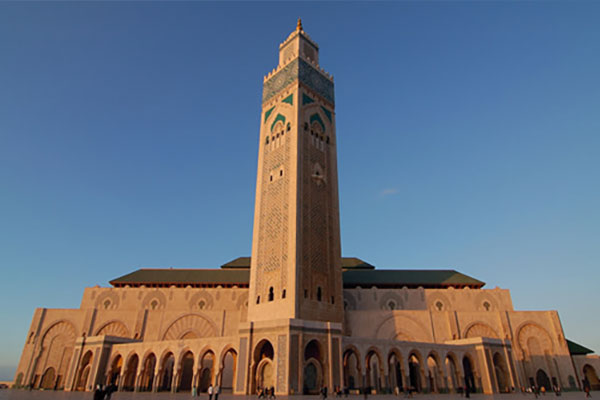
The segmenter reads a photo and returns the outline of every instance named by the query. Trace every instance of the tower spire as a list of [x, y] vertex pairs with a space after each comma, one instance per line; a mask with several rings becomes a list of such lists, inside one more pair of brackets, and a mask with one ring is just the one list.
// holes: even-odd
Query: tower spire
[[300, 17], [299, 17], [297, 22], [297, 26], [296, 30], [299, 31], [303, 31], [302, 22]]

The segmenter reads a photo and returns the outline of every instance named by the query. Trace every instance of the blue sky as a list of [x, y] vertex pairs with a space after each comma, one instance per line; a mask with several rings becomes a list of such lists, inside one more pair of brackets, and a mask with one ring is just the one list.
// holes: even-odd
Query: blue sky
[[510, 288], [516, 310], [558, 309], [567, 337], [599, 351], [600, 203], [600, 52], [599, 3], [589, 2], [216, 3], [188, 2], [4, 3], [0, 3], [0, 261], [2, 272], [0, 346], [0, 379], [12, 378], [35, 307], [78, 308], [84, 286], [100, 285], [140, 267], [216, 267], [237, 256], [250, 254], [262, 79], [277, 63], [278, 47], [302, 16], [305, 29], [320, 46], [321, 65], [335, 76], [342, 243], [343, 255], [360, 257], [381, 268], [453, 268], [487, 282], [487, 287]]

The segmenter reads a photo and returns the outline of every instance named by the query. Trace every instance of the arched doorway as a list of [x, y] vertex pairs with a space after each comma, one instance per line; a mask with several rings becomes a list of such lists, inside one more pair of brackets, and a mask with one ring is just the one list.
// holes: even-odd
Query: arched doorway
[[600, 390], [600, 381], [595, 370], [591, 365], [587, 364], [583, 367], [583, 371], [586, 383], [588, 384], [591, 390]]
[[437, 359], [434, 355], [430, 354], [427, 358], [428, 376], [428, 386], [429, 392], [434, 393], [439, 393], [442, 386], [441, 379], [441, 373]]
[[366, 385], [368, 389], [374, 390], [378, 393], [381, 393], [381, 383], [380, 379], [381, 375], [381, 361], [378, 354], [372, 350], [367, 354], [366, 361]]
[[139, 361], [137, 354], [133, 354], [129, 359], [127, 363], [123, 382], [122, 391], [134, 391], [135, 387], [135, 382], [137, 374], [137, 370]]
[[[81, 362], [76, 386], [75, 391], [85, 391], [87, 382], [91, 367], [92, 356], [92, 352], [88, 351], [83, 357]], [[91, 386], [90, 389], [91, 391]]]
[[475, 390], [475, 379], [473, 371], [472, 363], [469, 357], [465, 355], [463, 358], [463, 362], [464, 379], [464, 383], [467, 388], [470, 392], [474, 392]]
[[225, 354], [223, 358], [221, 371], [220, 376], [220, 388], [223, 393], [233, 393], [233, 385], [236, 369], [237, 353], [233, 349], [229, 349]]
[[122, 367], [123, 359], [121, 355], [117, 355], [113, 360], [111, 364], [109, 372], [107, 375], [107, 384], [118, 386]]
[[496, 352], [493, 357], [493, 361], [496, 378], [497, 383], [498, 391], [502, 393], [506, 393], [510, 392], [510, 386], [508, 378], [506, 365], [504, 359], [500, 353]]
[[304, 357], [303, 382], [303, 394], [315, 394], [319, 392], [319, 390], [323, 383], [323, 371], [321, 349], [319, 342], [313, 339], [305, 346]]
[[52, 367], [48, 367], [50, 368], [47, 368], [42, 377], [40, 384], [40, 388], [47, 389], [53, 389], [54, 387], [56, 377], [55, 376], [55, 369]]
[[161, 370], [159, 391], [171, 391], [174, 366], [174, 356], [172, 352], [169, 352], [163, 359], [160, 370]]
[[539, 368], [536, 374], [536, 380], [537, 386], [540, 390], [543, 386], [544, 387], [546, 391], [552, 390], [551, 389], [551, 384], [547, 374], [546, 374], [544, 370], [540, 369]]
[[194, 357], [192, 351], [187, 351], [183, 356], [180, 363], [181, 375], [178, 391], [190, 391], [192, 387], [192, 383], [194, 372]]
[[456, 364], [455, 355], [447, 355], [445, 360], [446, 370], [448, 374], [448, 381], [449, 391], [456, 393], [460, 387], [462, 391], [462, 385], [459, 372]]
[[260, 387], [262, 388], [274, 386], [273, 375], [273, 368], [272, 363], [274, 359], [274, 350], [272, 344], [266, 339], [262, 339], [257, 345], [254, 350], [253, 365], [254, 370], [252, 375], [254, 376], [252, 390], [253, 393], [257, 393]]
[[402, 371], [400, 355], [395, 351], [391, 351], [388, 357], [388, 371], [389, 387], [393, 393], [397, 387], [400, 393], [404, 390], [403, 385]]
[[141, 376], [142, 376], [140, 384], [140, 391], [152, 391], [154, 379], [156, 364], [156, 356], [151, 352], [145, 359], [143, 364], [143, 368]]
[[354, 350], [350, 349], [344, 353], [343, 363], [344, 373], [344, 384], [348, 389], [353, 390], [358, 388], [362, 386], [360, 370], [359, 357]]
[[408, 364], [409, 366], [409, 372], [410, 390], [418, 392], [422, 392], [421, 373], [420, 359], [413, 353], [409, 356]]
[[211, 351], [207, 351], [202, 357], [200, 365], [200, 375], [198, 387], [198, 392], [207, 392], [208, 388], [212, 382], [213, 377], [214, 359], [214, 353]]

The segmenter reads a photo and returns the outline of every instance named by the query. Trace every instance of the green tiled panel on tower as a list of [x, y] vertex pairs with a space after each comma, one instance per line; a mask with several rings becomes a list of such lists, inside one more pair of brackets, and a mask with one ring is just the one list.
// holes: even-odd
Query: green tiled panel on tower
[[271, 131], [273, 131], [274, 127], [278, 121], [280, 121], [284, 124], [285, 124], [286, 118], [282, 114], [278, 114], [274, 120], [271, 126]]
[[319, 114], [314, 113], [316, 114], [311, 115], [310, 118], [310, 122], [311, 124], [316, 121], [318, 123], [319, 123], [322, 128], [323, 132], [327, 131], [326, 130], [325, 125], [320, 116], [319, 115]]
[[291, 105], [293, 105], [293, 94], [290, 94], [290, 95], [283, 99], [282, 102], [283, 103], [287, 103]]
[[268, 110], [265, 112], [264, 120], [263, 123], [267, 123], [266, 122], [271, 114], [275, 108], [275, 106], [272, 107]]
[[332, 121], [332, 115], [331, 111], [330, 111], [324, 107], [322, 105], [321, 108], [327, 117], [330, 122]]
[[302, 100], [302, 104], [304, 105], [309, 104], [314, 102], [314, 100], [310, 97], [303, 93]]

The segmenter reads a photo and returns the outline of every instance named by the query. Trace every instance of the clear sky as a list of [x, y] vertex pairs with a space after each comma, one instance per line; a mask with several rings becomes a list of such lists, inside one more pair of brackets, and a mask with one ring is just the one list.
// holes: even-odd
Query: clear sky
[[381, 268], [453, 268], [487, 282], [486, 288], [510, 288], [516, 310], [558, 310], [567, 337], [600, 352], [599, 278], [600, 244], [600, 3], [595, 2], [209, 3], [115, 2], [1, 3], [0, 8], [0, 264], [1, 270], [0, 379], [12, 379], [35, 307], [78, 308], [84, 286], [108, 286], [108, 281], [140, 267], [216, 267], [236, 257], [250, 254], [263, 76], [277, 65], [278, 47], [302, 16], [305, 30], [320, 45], [321, 66], [335, 76], [342, 243], [344, 256], [357, 256]]

